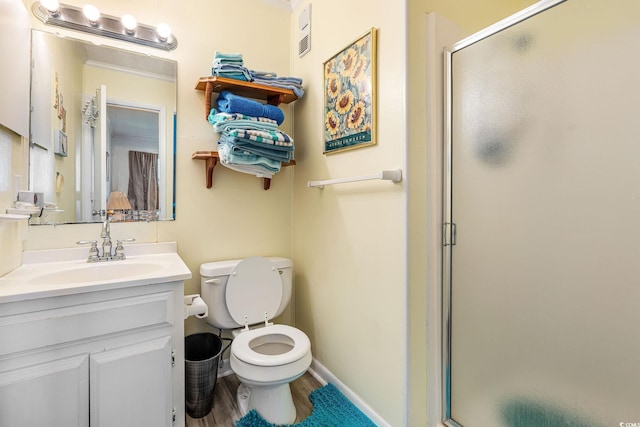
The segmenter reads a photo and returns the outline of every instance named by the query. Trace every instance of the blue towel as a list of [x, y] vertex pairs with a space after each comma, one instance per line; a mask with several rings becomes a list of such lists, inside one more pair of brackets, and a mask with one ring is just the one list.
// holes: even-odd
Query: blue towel
[[229, 144], [229, 146], [234, 153], [252, 154], [263, 157], [269, 159], [281, 162], [288, 162], [292, 160], [292, 152], [280, 152], [272, 150], [265, 149], [248, 145], [238, 146], [233, 144]]
[[233, 149], [234, 152], [252, 154], [281, 162], [289, 162], [293, 157], [293, 148], [275, 146], [268, 144], [262, 143], [248, 139], [228, 136], [230, 135], [223, 131], [217, 144], [225, 144]]
[[252, 154], [276, 161], [281, 162], [289, 162], [293, 157], [292, 151], [273, 150], [272, 148], [264, 145], [255, 144], [251, 141], [238, 141], [238, 138], [231, 137], [224, 133], [223, 132], [218, 142], [219, 145], [223, 144], [230, 148], [231, 151], [235, 153]]
[[[219, 157], [222, 163], [227, 166], [245, 166], [242, 171], [253, 174], [259, 173], [272, 174], [279, 172], [281, 168], [281, 162], [251, 154], [233, 152], [228, 145], [218, 143], [218, 149]], [[247, 169], [246, 166], [253, 166]]]
[[257, 147], [278, 151], [285, 152], [289, 152], [294, 151], [294, 147], [292, 145], [290, 146], [275, 145], [272, 141], [268, 143], [268, 140], [264, 141], [258, 141], [251, 139], [239, 137], [231, 137], [225, 132], [221, 134], [233, 138], [233, 143], [239, 146], [243, 146], [247, 145]]
[[257, 118], [240, 114], [217, 113], [215, 109], [211, 109], [208, 120], [214, 127], [214, 131], [220, 133], [224, 131], [231, 131], [237, 129], [246, 129], [270, 131], [279, 131], [278, 126], [276, 122], [270, 119], [262, 117]]
[[248, 69], [240, 65], [228, 64], [222, 64], [220, 65], [214, 65], [212, 69], [212, 75], [237, 79], [247, 81], [251, 81], [251, 76]]
[[213, 66], [228, 65], [232, 65], [243, 66], [244, 64], [243, 60], [241, 59], [223, 59], [217, 58], [213, 60]]
[[212, 75], [213, 75], [230, 79], [238, 80], [243, 81], [249, 81], [244, 74], [235, 72], [224, 72], [220, 73], [218, 72], [212, 71]]
[[252, 70], [248, 70], [253, 78], [258, 78], [266, 80], [277, 81], [284, 83], [288, 83], [296, 85], [301, 86], [303, 81], [301, 78], [295, 77], [279, 77], [275, 74], [277, 73]]
[[302, 79], [295, 77], [279, 77], [274, 73], [261, 71], [249, 70], [251, 81], [258, 83], [275, 87], [283, 88], [292, 90], [297, 97], [300, 98], [305, 94], [302, 86]]
[[230, 92], [225, 90], [219, 94], [217, 101], [218, 110], [222, 112], [233, 113], [239, 113], [255, 117], [266, 117], [275, 120], [279, 126], [284, 120], [284, 114], [282, 110], [276, 106], [267, 104], [266, 105], [250, 99], [235, 95]]
[[236, 129], [228, 132], [228, 134], [233, 137], [240, 137], [260, 142], [264, 142], [284, 146], [293, 146], [293, 141], [290, 136], [280, 130], [272, 131], [267, 131], [255, 129]]
[[277, 82], [277, 81], [261, 79], [257, 78], [253, 78], [253, 82], [270, 86], [279, 88], [288, 89], [293, 91], [297, 98], [302, 98], [305, 92], [303, 88], [292, 84], [282, 83]]
[[216, 51], [214, 54], [214, 60], [217, 59], [231, 60], [242, 61], [244, 56], [240, 53], [224, 53]]

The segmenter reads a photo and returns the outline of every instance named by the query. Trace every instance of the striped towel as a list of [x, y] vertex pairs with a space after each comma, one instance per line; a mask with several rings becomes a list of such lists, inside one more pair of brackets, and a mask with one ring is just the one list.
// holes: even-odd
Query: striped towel
[[252, 121], [244, 120], [235, 120], [231, 121], [228, 121], [217, 123], [213, 125], [214, 131], [218, 133], [229, 132], [240, 129], [253, 130], [276, 131], [278, 130], [277, 126], [269, 123], [264, 123]]
[[293, 140], [285, 133], [281, 131], [267, 131], [247, 129], [234, 129], [227, 133], [232, 137], [236, 137], [248, 139], [264, 143], [269, 143], [281, 146], [293, 146]]
[[231, 147], [225, 144], [219, 144], [218, 149], [219, 157], [222, 163], [226, 165], [249, 165], [258, 166], [264, 169], [266, 173], [275, 173], [279, 172], [281, 168], [281, 162], [252, 154], [239, 153], [232, 151]]
[[225, 64], [217, 65], [214, 64], [212, 71], [212, 75], [220, 76], [222, 77], [233, 78], [246, 81], [251, 81], [251, 76], [247, 68], [240, 65]]
[[226, 133], [222, 133], [218, 142], [218, 145], [227, 145], [234, 153], [252, 154], [281, 162], [289, 162], [293, 157], [293, 151], [291, 147], [281, 147], [268, 144], [264, 144], [246, 139], [228, 136]]
[[239, 113], [232, 113], [218, 112], [214, 109], [211, 109], [208, 120], [211, 124], [218, 123], [223, 121], [240, 120], [246, 120], [277, 124], [275, 120], [265, 117], [254, 117]]
[[215, 132], [220, 133], [237, 129], [255, 129], [267, 131], [278, 131], [278, 126], [276, 121], [267, 118], [247, 116], [237, 113], [215, 113], [216, 109], [212, 109], [210, 114], [208, 120], [213, 126]]
[[[292, 144], [282, 143], [276, 143], [275, 141], [267, 139], [268, 140], [260, 141], [254, 139], [235, 137], [229, 137], [235, 145], [239, 146], [243, 146], [247, 145], [255, 147], [259, 147], [270, 150], [275, 151], [294, 151], [294, 147]], [[223, 137], [227, 133], [222, 133]], [[286, 144], [284, 145], [278, 145], [280, 144]]]
[[293, 156], [293, 152], [289, 151], [279, 151], [268, 148], [262, 148], [256, 145], [252, 145], [248, 143], [244, 145], [236, 145], [233, 143], [228, 143], [229, 147], [231, 147], [232, 152], [248, 154], [252, 154], [281, 162], [288, 162], [292, 160]]
[[278, 77], [276, 73], [260, 71], [249, 70], [250, 76], [250, 81], [275, 87], [283, 88], [292, 90], [297, 97], [300, 98], [304, 96], [304, 90], [302, 85], [303, 81], [301, 78], [295, 77]]

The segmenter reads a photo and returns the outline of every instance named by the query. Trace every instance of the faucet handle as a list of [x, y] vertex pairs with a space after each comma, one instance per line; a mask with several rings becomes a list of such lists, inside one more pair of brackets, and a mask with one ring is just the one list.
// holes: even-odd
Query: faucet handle
[[126, 258], [124, 251], [123, 242], [130, 242], [135, 241], [135, 238], [127, 238], [125, 239], [121, 239], [117, 240], [117, 244], [115, 249], [115, 253], [113, 257], [114, 260], [122, 260]]
[[96, 240], [81, 240], [76, 242], [77, 244], [82, 245], [87, 244], [91, 244], [91, 246], [89, 250], [89, 255], [87, 261], [88, 262], [92, 262], [99, 261], [100, 259]]

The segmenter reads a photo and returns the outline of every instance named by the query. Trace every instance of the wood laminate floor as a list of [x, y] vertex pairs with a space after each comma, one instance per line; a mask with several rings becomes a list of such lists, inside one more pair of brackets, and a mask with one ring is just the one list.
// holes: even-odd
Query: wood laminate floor
[[[235, 422], [241, 418], [236, 402], [236, 392], [239, 382], [235, 374], [217, 379], [214, 393], [213, 408], [211, 412], [205, 417], [197, 419], [192, 418], [186, 414], [186, 427], [233, 427]], [[310, 392], [323, 385], [307, 371], [304, 375], [291, 383], [291, 390], [295, 407], [297, 412], [296, 422], [300, 422], [311, 414], [312, 409], [312, 405], [308, 398]]]

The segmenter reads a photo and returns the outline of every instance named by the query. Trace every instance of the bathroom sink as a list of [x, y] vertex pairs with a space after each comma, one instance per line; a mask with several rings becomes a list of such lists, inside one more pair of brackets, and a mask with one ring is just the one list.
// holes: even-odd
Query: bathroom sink
[[23, 264], [0, 278], [0, 303], [75, 294], [87, 292], [121, 289], [131, 287], [153, 285], [179, 281], [191, 278], [191, 273], [177, 253], [177, 246], [175, 242], [160, 242], [129, 245], [125, 247], [126, 259], [100, 262], [87, 262], [88, 251], [86, 247], [28, 251], [23, 252]]
[[87, 263], [80, 267], [74, 266], [67, 269], [51, 272], [36, 276], [27, 281], [33, 285], [47, 285], [72, 284], [88, 282], [99, 282], [129, 279], [133, 277], [151, 273], [158, 270], [163, 270], [162, 265], [151, 263], [147, 263], [137, 262], [129, 263], [117, 261], [110, 261], [99, 263]]

